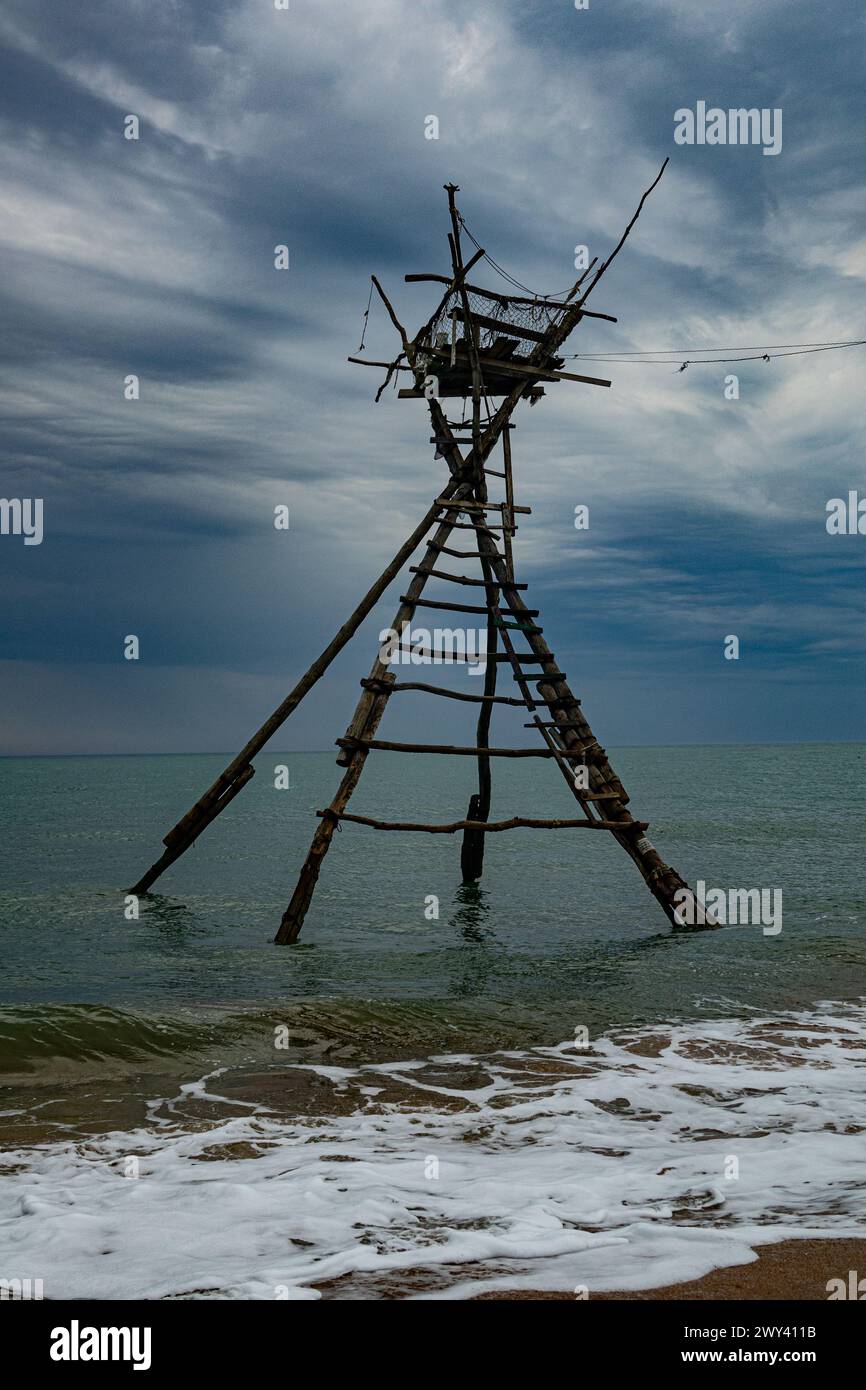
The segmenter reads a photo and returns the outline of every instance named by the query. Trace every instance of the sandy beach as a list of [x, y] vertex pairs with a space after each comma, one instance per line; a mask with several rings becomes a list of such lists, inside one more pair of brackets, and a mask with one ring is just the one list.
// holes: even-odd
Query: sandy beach
[[[809, 1239], [788, 1241], [759, 1247], [754, 1263], [715, 1270], [701, 1279], [640, 1291], [605, 1291], [589, 1295], [594, 1301], [827, 1301], [829, 1280], [841, 1278], [847, 1283], [849, 1270], [859, 1271], [858, 1278], [866, 1276], [866, 1239], [860, 1239], [817, 1240]], [[575, 1300], [574, 1292], [553, 1292], [505, 1290], [476, 1295], [476, 1301], [517, 1300]], [[865, 1288], [860, 1301], [866, 1301]]]

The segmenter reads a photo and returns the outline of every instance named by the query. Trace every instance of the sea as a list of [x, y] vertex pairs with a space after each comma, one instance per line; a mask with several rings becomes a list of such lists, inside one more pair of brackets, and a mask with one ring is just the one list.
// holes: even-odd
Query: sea
[[[445, 1299], [501, 1289], [639, 1290], [755, 1260], [756, 1245], [801, 1236], [866, 1235], [866, 899], [863, 873], [866, 743], [610, 749], [610, 756], [661, 854], [690, 882], [713, 888], [781, 890], [782, 930], [767, 932], [759, 922], [675, 933], [617, 843], [602, 832], [524, 829], [488, 836], [482, 881], [461, 884], [459, 836], [384, 832], [345, 822], [333, 841], [299, 943], [279, 948], [272, 941], [318, 820], [342, 776], [332, 753], [264, 753], [251, 784], [137, 905], [127, 889], [161, 853], [161, 837], [218, 774], [230, 756], [11, 758], [0, 761], [3, 862], [0, 901], [0, 1280], [41, 1279], [46, 1299]], [[464, 817], [475, 780], [473, 760], [384, 753], [371, 756], [350, 810], [379, 819], [446, 822]], [[574, 816], [574, 801], [547, 762], [497, 761], [491, 818]]]

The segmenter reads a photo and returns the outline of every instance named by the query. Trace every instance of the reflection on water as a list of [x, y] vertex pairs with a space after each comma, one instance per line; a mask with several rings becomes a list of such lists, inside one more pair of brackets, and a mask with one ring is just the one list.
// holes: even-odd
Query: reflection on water
[[460, 885], [455, 895], [456, 908], [450, 919], [451, 926], [460, 933], [464, 940], [477, 943], [481, 943], [495, 937], [495, 929], [487, 893], [480, 883], [465, 883]]
[[146, 920], [148, 927], [154, 928], [166, 942], [176, 941], [179, 945], [183, 943], [192, 931], [203, 929], [196, 914], [188, 908], [184, 902], [161, 894], [150, 893], [142, 896], [141, 905], [146, 911]]

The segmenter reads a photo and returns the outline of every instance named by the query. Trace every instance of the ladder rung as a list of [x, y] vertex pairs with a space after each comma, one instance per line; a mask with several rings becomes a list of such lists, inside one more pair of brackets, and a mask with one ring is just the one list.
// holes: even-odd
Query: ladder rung
[[[474, 430], [474, 423], [471, 421], [455, 422], [447, 421], [449, 428], [453, 430]], [[511, 431], [517, 427], [512, 423], [505, 423], [498, 426], [498, 431], [508, 430]], [[492, 419], [481, 423], [482, 432], [486, 431], [492, 423]]]
[[468, 552], [460, 551], [440, 545], [437, 547], [440, 552], [457, 558], [482, 559], [482, 552]]
[[[436, 445], [439, 451], [446, 449], [459, 447], [463, 441], [456, 440], [445, 437], [432, 436], [429, 440], [430, 443]], [[503, 479], [508, 476], [504, 471], [486, 467], [482, 470], [485, 474]]]
[[574, 730], [584, 727], [583, 722], [577, 722], [537, 721], [539, 722], [534, 721], [524, 724], [524, 728], [536, 728], [540, 727], [553, 729]]
[[[439, 552], [458, 558], [474, 558], [478, 559], [485, 558], [480, 551], [465, 552], [456, 550], [434, 540], [431, 539], [426, 541], [427, 546], [433, 548]], [[497, 557], [502, 558], [498, 551]]]
[[[555, 758], [559, 759], [582, 758], [579, 752], [555, 750], [548, 748], [506, 748], [413, 743], [401, 743], [371, 739], [342, 737], [335, 741], [339, 747], [351, 750], [385, 751], [477, 757], [481, 755], [493, 757], [520, 758]], [[586, 800], [619, 800], [619, 793], [587, 793], [582, 797]]]
[[[467, 605], [454, 602], [417, 599], [411, 599], [403, 594], [400, 601], [418, 607], [487, 615], [491, 611], [487, 607], [479, 605]], [[516, 624], [515, 628], [522, 631], [541, 632], [543, 629], [527, 625], [523, 627]], [[526, 615], [537, 616], [540, 610], [522, 610]], [[515, 614], [516, 610], [506, 609], [508, 613]]]
[[[387, 687], [381, 686], [382, 691], [387, 690], [389, 694], [397, 692], [416, 691], [432, 694], [464, 702], [498, 704], [526, 709], [525, 702], [521, 698], [496, 695], [473, 694], [419, 682], [398, 682]], [[380, 691], [380, 683], [370, 678], [363, 678], [360, 683], [363, 688]]]
[[452, 501], [448, 499], [437, 498], [434, 504], [438, 507], [468, 512], [475, 511], [485, 512], [490, 511], [505, 511], [523, 514], [531, 514], [532, 509], [528, 507], [515, 505], [510, 505], [506, 502], [494, 502], [482, 503], [465, 501]]
[[410, 599], [405, 595], [401, 595], [401, 604], [410, 604], [415, 608], [425, 608], [471, 614], [486, 615], [489, 611], [485, 606], [462, 604], [455, 602], [440, 601], [417, 599]]
[[[414, 647], [401, 644], [392, 648], [394, 655], [399, 652], [420, 657], [437, 662], [469, 663], [480, 665], [490, 661], [503, 663], [512, 661], [512, 655], [507, 652], [482, 652], [469, 654], [452, 652], [435, 651], [419, 646]], [[514, 654], [514, 660], [531, 664], [548, 658], [542, 658], [532, 655]], [[526, 679], [537, 679], [531, 673]]]
[[461, 584], [478, 587], [495, 587], [510, 590], [528, 590], [528, 583], [517, 583], [509, 580], [503, 581], [493, 581], [490, 585], [483, 579], [455, 575], [435, 569], [427, 570], [417, 566], [412, 566], [409, 571], [416, 574], [421, 573], [440, 579]]
[[[495, 624], [499, 629], [536, 634], [540, 634], [544, 631], [543, 627], [532, 624], [520, 622], [510, 623], [501, 620]], [[524, 617], [530, 615], [536, 616], [540, 610], [528, 610], [523, 610]], [[509, 612], [514, 614], [516, 610], [510, 609]]]
[[[555, 675], [549, 675], [545, 674], [540, 676], [536, 673], [523, 673], [522, 678], [530, 681], [537, 686], [544, 684], [555, 684], [563, 682], [567, 679], [565, 673], [558, 673]], [[519, 679], [522, 677], [515, 672], [514, 679]], [[541, 660], [547, 660], [550, 659], [546, 657]]]
[[585, 760], [591, 763], [601, 763], [607, 760], [605, 750], [593, 744], [588, 744], [578, 747], [573, 747], [568, 749], [569, 752], [580, 755]]
[[[461, 830], [472, 829], [495, 833], [520, 828], [545, 829], [558, 829], [573, 828], [623, 831], [623, 822], [596, 819], [541, 819], [517, 817], [498, 822], [486, 822], [466, 820], [445, 824], [379, 821], [371, 818], [345, 812], [339, 813], [329, 809], [316, 811], [317, 817], [344, 820], [384, 831], [394, 831], [453, 834]], [[627, 823], [630, 829], [643, 831], [649, 828], [649, 823], [632, 821]]]
[[419, 664], [426, 662], [433, 664], [471, 664], [479, 665], [485, 664], [488, 658], [486, 653], [481, 653], [470, 655], [466, 653], [435, 651], [419, 646], [415, 647], [402, 645], [392, 648], [391, 661], [399, 653], [420, 658]]

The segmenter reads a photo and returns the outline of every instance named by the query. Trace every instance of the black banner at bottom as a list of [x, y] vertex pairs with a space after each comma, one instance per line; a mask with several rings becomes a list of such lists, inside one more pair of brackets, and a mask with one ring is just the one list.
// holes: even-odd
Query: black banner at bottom
[[[287, 1353], [297, 1354], [293, 1339], [311, 1329], [358, 1328], [358, 1335], [340, 1343], [328, 1341], [322, 1350], [331, 1376], [342, 1349], [354, 1372], [372, 1351], [371, 1332], [392, 1336], [453, 1326], [482, 1337], [487, 1371], [499, 1353], [512, 1359], [515, 1349], [514, 1299], [507, 1325], [500, 1324], [497, 1313], [476, 1303], [439, 1300], [364, 1300], [364, 1322], [356, 1324], [350, 1300], [301, 1301], [294, 1304], [209, 1300], [134, 1303], [3, 1301], [0, 1313], [5, 1355], [13, 1354], [22, 1368], [62, 1379], [72, 1374], [92, 1375], [101, 1368], [143, 1374], [226, 1372], [239, 1357], [258, 1378], [269, 1369], [285, 1374]], [[590, 1357], [610, 1371], [762, 1365], [766, 1367], [810, 1366], [825, 1375], [837, 1366], [857, 1364], [865, 1330], [859, 1299], [821, 1302], [729, 1302], [559, 1299], [560, 1310], [531, 1311], [528, 1326], [535, 1331], [537, 1317], [566, 1337], [580, 1336], [580, 1362]], [[369, 1321], [371, 1305], [380, 1307], [373, 1327]], [[406, 1350], [400, 1347], [400, 1365], [407, 1371]], [[314, 1344], [305, 1346], [305, 1358], [314, 1355]], [[424, 1344], [415, 1341], [413, 1358]], [[379, 1354], [395, 1344], [386, 1341]]]

